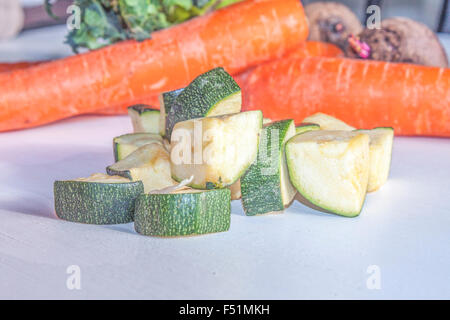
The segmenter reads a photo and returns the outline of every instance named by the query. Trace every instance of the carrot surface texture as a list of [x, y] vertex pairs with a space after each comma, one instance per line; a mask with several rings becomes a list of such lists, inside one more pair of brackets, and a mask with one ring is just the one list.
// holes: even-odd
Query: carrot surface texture
[[427, 67], [417, 65], [355, 60], [340, 58], [305, 58], [303, 59], [283, 59], [262, 65], [254, 69], [247, 79], [244, 105], [247, 110], [258, 109], [263, 111], [265, 117], [275, 120], [291, 118], [300, 123], [306, 117], [317, 112], [323, 112], [334, 116], [358, 128], [372, 128], [382, 126], [393, 126], [397, 135], [420, 135], [450, 137], [450, 69]]
[[308, 25], [300, 0], [248, 0], [194, 19], [179, 25], [153, 33], [152, 39], [141, 42], [127, 41], [86, 53], [16, 71], [0, 73], [0, 131], [4, 131], [37, 126], [74, 115], [93, 112], [112, 106], [122, 106], [144, 98], [150, 97], [162, 91], [169, 91], [188, 85], [193, 78], [217, 66], [222, 66], [231, 74], [236, 74], [250, 67], [269, 60], [279, 58], [299, 45], [308, 36]]

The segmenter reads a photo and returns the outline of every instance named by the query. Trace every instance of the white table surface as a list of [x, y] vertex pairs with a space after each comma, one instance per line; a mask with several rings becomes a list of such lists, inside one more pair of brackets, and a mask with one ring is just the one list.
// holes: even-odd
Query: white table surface
[[[414, 138], [396, 138], [390, 180], [381, 190], [368, 196], [361, 217], [351, 219], [320, 213], [296, 203], [283, 214], [259, 217], [245, 217], [239, 202], [232, 203], [232, 224], [229, 232], [181, 239], [163, 239], [140, 236], [134, 232], [133, 225], [95, 226], [65, 222], [57, 219], [54, 212], [52, 184], [54, 180], [86, 176], [94, 172], [104, 172], [105, 167], [112, 163], [112, 137], [132, 131], [130, 121], [126, 116], [105, 117], [83, 116], [33, 129], [0, 134], [0, 298], [65, 298], [232, 299], [273, 299], [324, 298], [329, 299], [450, 298], [450, 139]], [[0, 60], [43, 59], [65, 55], [70, 51], [60, 44], [64, 30], [59, 27], [23, 35], [18, 39], [0, 45]], [[81, 273], [81, 290], [68, 290], [66, 269], [72, 265], [79, 266]], [[381, 289], [372, 291], [366, 286], [368, 266], [379, 266]]]

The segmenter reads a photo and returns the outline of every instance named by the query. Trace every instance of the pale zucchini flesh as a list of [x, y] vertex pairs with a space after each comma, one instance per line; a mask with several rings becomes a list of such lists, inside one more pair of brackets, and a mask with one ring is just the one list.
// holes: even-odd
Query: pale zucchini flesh
[[148, 133], [159, 134], [159, 124], [160, 112], [159, 110], [147, 105], [135, 105], [128, 108], [128, 113], [131, 119], [134, 133]]
[[293, 185], [303, 197], [314, 205], [328, 212], [350, 217], [359, 215], [365, 199], [368, 184], [370, 164], [369, 151], [369, 136], [361, 133], [348, 131], [324, 131], [320, 130], [303, 133], [292, 138], [286, 145], [286, 155], [290, 178]]
[[170, 168], [170, 162], [169, 153], [161, 143], [152, 143], [151, 144], [147, 144], [139, 148], [120, 161], [107, 167], [107, 173], [111, 175], [116, 175], [125, 177], [133, 181], [142, 181], [143, 183], [145, 192], [149, 192], [153, 190], [162, 189], [174, 185], [175, 183], [171, 177]]
[[136, 133], [132, 134], [127, 134], [114, 138], [113, 141], [114, 158], [116, 162], [123, 159], [131, 153], [138, 149], [140, 147], [147, 144], [154, 143], [163, 143], [163, 139], [159, 134], [147, 133]]
[[178, 95], [185, 89], [183, 88], [169, 92], [165, 92], [159, 95], [160, 110], [159, 127], [159, 133], [161, 136], [165, 136], [166, 132], [166, 117], [174, 103], [175, 99], [179, 96]]
[[326, 114], [322, 113], [317, 113], [315, 114], [305, 118], [302, 123], [311, 123], [319, 125], [321, 130], [334, 130], [351, 131], [357, 129], [340, 120], [336, 118]]
[[383, 185], [384, 185], [388, 178], [391, 164], [392, 153], [394, 134], [394, 128], [384, 127], [382, 128], [377, 128], [370, 130], [357, 130], [357, 132], [368, 134], [370, 138], [370, 168], [368, 188], [368, 192], [373, 192], [378, 190]]
[[179, 181], [195, 176], [190, 186], [199, 189], [220, 188], [230, 186], [238, 180], [253, 162], [257, 156], [259, 136], [262, 125], [262, 113], [258, 111], [245, 112], [222, 116], [195, 119], [177, 123], [174, 129], [171, 142], [171, 160], [172, 178]]
[[284, 120], [275, 122], [265, 125], [261, 133], [257, 160], [253, 163], [241, 179], [241, 184], [242, 202], [245, 214], [250, 216], [283, 211], [292, 201], [296, 193], [295, 189], [290, 182], [285, 157], [285, 144], [289, 139], [295, 135], [295, 125], [293, 120]]

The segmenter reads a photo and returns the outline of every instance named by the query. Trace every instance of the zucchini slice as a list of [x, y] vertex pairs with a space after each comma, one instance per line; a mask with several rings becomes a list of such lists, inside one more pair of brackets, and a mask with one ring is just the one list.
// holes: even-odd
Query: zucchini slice
[[284, 151], [286, 142], [295, 135], [295, 124], [293, 120], [284, 120], [267, 124], [261, 132], [258, 157], [245, 174], [241, 178], [241, 182], [242, 202], [245, 214], [250, 216], [282, 211], [291, 203], [296, 193], [295, 189], [290, 182], [286, 164], [285, 153]]
[[150, 106], [140, 104], [142, 105], [135, 105], [128, 108], [128, 113], [131, 119], [134, 133], [148, 133], [159, 134], [160, 130], [159, 129], [159, 125], [160, 111]]
[[309, 202], [325, 211], [349, 217], [353, 217], [359, 215], [365, 199], [368, 183], [370, 165], [369, 146], [369, 136], [355, 131], [326, 131], [318, 130], [297, 135], [289, 140], [286, 145], [286, 155], [290, 178], [292, 183], [302, 197]]
[[336, 118], [326, 114], [322, 113], [317, 113], [313, 115], [308, 117], [303, 120], [303, 123], [311, 123], [319, 125], [321, 130], [336, 130], [351, 131], [357, 129]]
[[231, 199], [233, 200], [237, 200], [241, 199], [242, 196], [241, 191], [241, 183], [239, 179], [238, 181], [237, 181], [229, 187], [229, 188], [231, 192]]
[[144, 194], [139, 197], [136, 202], [135, 213], [135, 229], [138, 233], [148, 236], [171, 237], [189, 236], [228, 231], [230, 226], [231, 210], [231, 193], [229, 189], [218, 189], [202, 191], [188, 188], [184, 188], [171, 193], [156, 193]]
[[257, 157], [259, 136], [262, 125], [262, 114], [260, 110], [214, 117], [195, 119], [177, 123], [174, 129], [171, 142], [171, 162], [172, 176], [177, 182], [194, 176], [194, 180], [188, 185], [194, 188], [200, 189], [221, 188], [230, 186], [240, 178]]
[[165, 136], [166, 128], [166, 117], [174, 103], [175, 99], [179, 96], [178, 95], [185, 89], [183, 88], [169, 92], [165, 92], [159, 95], [160, 108], [159, 129], [159, 133], [161, 136]]
[[321, 129], [319, 125], [318, 124], [310, 123], [301, 123], [300, 125], [296, 126], [296, 134], [299, 134], [307, 132], [316, 130], [320, 130]]
[[211, 70], [199, 76], [183, 90], [178, 95], [169, 110], [166, 110], [166, 128], [165, 136], [170, 139], [173, 128], [179, 122], [199, 118], [237, 113], [241, 111], [242, 101], [241, 89], [235, 81], [223, 68], [219, 67]]
[[141, 181], [133, 182], [128, 179], [117, 176], [110, 176], [103, 174], [95, 174], [87, 178], [81, 178], [73, 180], [59, 181], [54, 182], [55, 211], [58, 217], [65, 220], [75, 222], [91, 224], [117, 224], [128, 223], [133, 221], [135, 199], [145, 191]]
[[373, 192], [377, 190], [387, 181], [389, 174], [391, 162], [394, 134], [394, 129], [389, 127], [384, 127], [380, 128], [376, 128], [371, 130], [357, 130], [357, 132], [368, 134], [370, 138], [370, 170], [368, 188], [368, 192]]
[[136, 133], [132, 134], [127, 134], [117, 137], [113, 138], [113, 144], [114, 158], [116, 162], [123, 159], [131, 153], [138, 149], [140, 147], [147, 144], [154, 143], [163, 143], [163, 140], [161, 136], [157, 134], [147, 133]]
[[175, 184], [171, 177], [170, 168], [170, 162], [169, 153], [161, 143], [152, 143], [151, 144], [147, 144], [139, 148], [123, 159], [107, 167], [106, 170], [109, 175], [121, 176], [129, 179], [133, 181], [143, 181], [145, 192], [160, 189], [171, 186]]

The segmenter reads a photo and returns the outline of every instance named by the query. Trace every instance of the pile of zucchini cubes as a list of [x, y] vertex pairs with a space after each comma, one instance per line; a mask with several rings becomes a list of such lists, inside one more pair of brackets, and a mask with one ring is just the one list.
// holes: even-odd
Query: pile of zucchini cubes
[[223, 68], [216, 68], [199, 76], [185, 88], [160, 94], [160, 110], [143, 105], [129, 107], [134, 133], [113, 138], [113, 145], [115, 162], [106, 168], [106, 173], [96, 173], [87, 178], [54, 182], [55, 208], [58, 217], [69, 221], [92, 224], [116, 224], [133, 222], [138, 233], [149, 236], [172, 237], [196, 235], [227, 231], [230, 226], [231, 200], [241, 199], [245, 215], [250, 216], [281, 212], [291, 204], [295, 199], [315, 209], [348, 217], [358, 216], [362, 209], [366, 194], [380, 188], [387, 180], [390, 166], [394, 133], [392, 128], [377, 128], [370, 130], [359, 130], [333, 117], [320, 113], [308, 117], [296, 127], [292, 119], [273, 121], [264, 118], [261, 111], [241, 112], [242, 102], [241, 88]]

